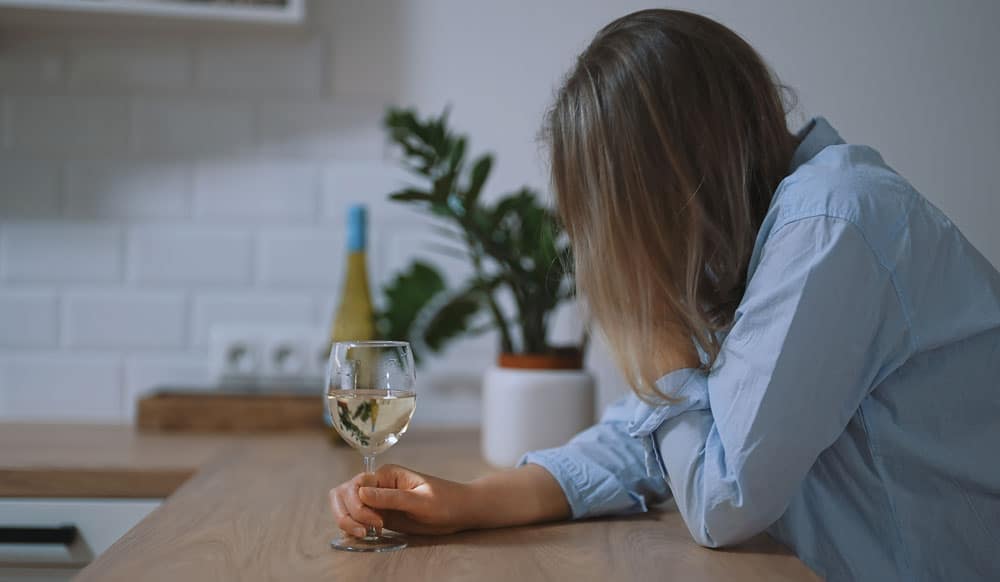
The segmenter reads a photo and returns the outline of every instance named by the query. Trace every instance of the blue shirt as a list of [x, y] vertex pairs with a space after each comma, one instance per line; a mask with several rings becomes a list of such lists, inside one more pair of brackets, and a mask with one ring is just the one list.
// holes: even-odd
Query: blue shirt
[[758, 235], [749, 265], [748, 286], [710, 374], [688, 369], [671, 372], [657, 382], [659, 389], [685, 398], [680, 404], [652, 407], [631, 396], [610, 407], [601, 422], [562, 447], [529, 453], [521, 462], [542, 465], [559, 481], [575, 517], [638, 512], [672, 495], [695, 541], [709, 548], [734, 544], [764, 530], [793, 550], [810, 567], [829, 580], [1000, 580], [1000, 275], [946, 217], [892, 170], [872, 147], [846, 145], [824, 119], [811, 121], [794, 155], [791, 174], [780, 183]]

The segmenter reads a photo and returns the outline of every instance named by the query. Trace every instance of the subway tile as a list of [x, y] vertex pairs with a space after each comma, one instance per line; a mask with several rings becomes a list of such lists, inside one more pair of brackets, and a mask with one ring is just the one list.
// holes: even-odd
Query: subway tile
[[315, 323], [314, 316], [314, 303], [311, 297], [293, 294], [281, 295], [247, 295], [216, 294], [195, 297], [193, 315], [194, 342], [196, 346], [203, 346], [207, 343], [212, 326], [222, 324], [265, 324], [272, 323], [278, 325]]
[[364, 203], [369, 206], [372, 223], [387, 221], [421, 223], [426, 221], [407, 204], [389, 201], [388, 195], [411, 185], [415, 182], [405, 171], [392, 163], [373, 161], [358, 161], [356, 162], [332, 162], [324, 165], [322, 188], [322, 215], [324, 219], [344, 220], [346, 206], [356, 203]]
[[64, 299], [64, 332], [66, 344], [72, 348], [118, 348], [122, 349], [179, 348], [185, 344], [187, 335], [187, 307], [185, 298], [181, 294], [125, 291], [108, 292], [78, 292], [68, 294]]
[[41, 34], [34, 30], [31, 34], [5, 31], [0, 43], [0, 88], [20, 90], [58, 87], [63, 81], [65, 74], [64, 41], [56, 34]]
[[258, 238], [258, 250], [257, 265], [259, 281], [269, 286], [333, 288], [339, 280], [343, 266], [345, 247], [342, 235], [332, 235], [327, 231], [299, 229], [289, 230], [263, 232]]
[[3, 280], [17, 282], [41, 281], [83, 283], [118, 282], [122, 278], [121, 233], [117, 226], [98, 224], [78, 224], [48, 221], [32, 221], [0, 224], [0, 272]]
[[259, 105], [256, 110], [257, 136], [260, 151], [263, 155], [299, 158], [303, 157], [345, 160], [381, 160], [385, 155], [386, 143], [381, 124], [384, 109], [382, 103], [335, 103], [331, 101], [286, 101]]
[[66, 171], [66, 201], [65, 212], [68, 216], [80, 218], [102, 218], [175, 219], [190, 215], [189, 171], [186, 165], [178, 163], [151, 163], [139, 162], [129, 163], [98, 161], [79, 161], [68, 164]]
[[142, 154], [164, 154], [225, 157], [250, 148], [253, 136], [253, 112], [250, 105], [235, 100], [147, 99], [136, 102], [133, 107], [132, 140], [136, 151]]
[[311, 164], [288, 162], [284, 163], [261, 162], [257, 163], [204, 163], [199, 165], [195, 173], [194, 184], [194, 205], [196, 217], [239, 220], [286, 221], [314, 221], [316, 216], [319, 185], [319, 169]]
[[179, 89], [189, 85], [192, 77], [192, 58], [190, 49], [187, 44], [172, 37], [162, 38], [117, 34], [109, 35], [75, 37], [70, 40], [68, 68], [69, 85], [74, 88], [103, 89], [150, 90]]
[[6, 420], [117, 422], [121, 420], [121, 407], [120, 362], [116, 356], [92, 355], [68, 355], [61, 353], [7, 355], [0, 359], [0, 417]]
[[53, 218], [59, 214], [59, 198], [60, 168], [57, 162], [45, 160], [0, 160], [0, 176], [4, 176], [0, 184], [0, 218], [6, 219], [19, 218]]
[[241, 285], [251, 282], [252, 246], [250, 235], [242, 231], [211, 228], [149, 226], [133, 228], [129, 234], [129, 279], [144, 284], [172, 284]]
[[206, 37], [199, 39], [195, 69], [195, 86], [199, 89], [232, 92], [251, 91], [256, 94], [291, 96], [317, 96], [322, 90], [324, 58], [321, 39], [317, 37], [305, 38], [298, 36], [264, 38], [258, 35], [211, 39]]
[[0, 291], [0, 343], [0, 347], [15, 348], [31, 348], [54, 347], [58, 344], [58, 301], [55, 294], [47, 291], [19, 290]]
[[128, 102], [122, 99], [99, 97], [71, 96], [16, 96], [9, 99], [10, 144], [16, 151], [75, 154], [79, 156], [94, 157], [120, 154], [126, 150], [129, 131], [129, 111]]

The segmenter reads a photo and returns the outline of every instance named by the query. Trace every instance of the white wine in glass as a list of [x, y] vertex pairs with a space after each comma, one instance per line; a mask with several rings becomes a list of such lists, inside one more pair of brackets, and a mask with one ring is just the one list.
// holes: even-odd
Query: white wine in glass
[[[395, 341], [348, 341], [335, 343], [331, 348], [326, 386], [327, 404], [333, 426], [345, 441], [362, 454], [365, 472], [374, 473], [375, 456], [393, 446], [407, 430], [416, 404], [414, 361], [408, 343]], [[400, 533], [383, 531], [381, 536], [375, 528], [368, 526], [364, 537], [356, 537], [343, 533], [331, 542], [332, 547], [340, 550], [370, 552], [389, 551], [406, 547], [406, 538]]]

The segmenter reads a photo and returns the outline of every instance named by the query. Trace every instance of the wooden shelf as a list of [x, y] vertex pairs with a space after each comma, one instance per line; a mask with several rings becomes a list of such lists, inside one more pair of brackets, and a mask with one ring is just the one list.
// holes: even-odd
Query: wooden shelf
[[223, 2], [193, 2], [180, 0], [0, 0], [0, 9], [6, 13], [15, 11], [33, 17], [36, 22], [43, 18], [54, 17], [64, 21], [70, 18], [91, 18], [95, 16], [117, 16], [225, 23], [250, 23], [270, 25], [300, 25], [305, 19], [305, 0], [287, 0], [281, 5], [228, 4]]

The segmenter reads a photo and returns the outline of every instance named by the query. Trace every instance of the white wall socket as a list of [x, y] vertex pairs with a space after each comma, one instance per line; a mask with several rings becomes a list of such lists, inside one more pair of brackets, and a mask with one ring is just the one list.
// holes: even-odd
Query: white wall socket
[[328, 341], [328, 330], [322, 327], [255, 324], [218, 324], [209, 329], [210, 375], [219, 386], [243, 387], [264, 386], [279, 388], [288, 387], [315, 386], [318, 390], [326, 373]]

